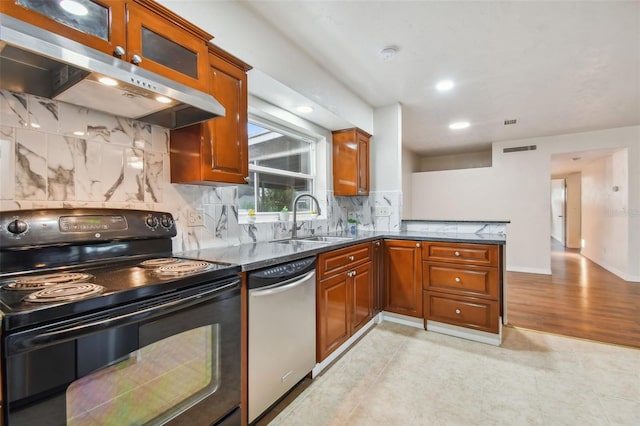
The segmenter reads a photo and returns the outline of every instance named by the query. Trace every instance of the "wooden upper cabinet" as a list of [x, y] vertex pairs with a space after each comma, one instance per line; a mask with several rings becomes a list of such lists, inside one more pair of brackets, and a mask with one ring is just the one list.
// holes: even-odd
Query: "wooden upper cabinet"
[[207, 43], [213, 36], [193, 25], [164, 7], [152, 0], [88, 0], [82, 3], [87, 10], [86, 15], [82, 16], [71, 13], [62, 8], [58, 1], [26, 0], [0, 1], [0, 12], [13, 16], [19, 19], [58, 34], [105, 53], [114, 56], [180, 83], [207, 92], [209, 87]]
[[358, 128], [342, 130], [332, 132], [333, 136], [333, 172], [334, 194], [340, 196], [345, 196], [368, 195], [370, 188], [370, 141], [371, 135]]
[[136, 0], [127, 3], [128, 19], [126, 29], [127, 39], [126, 60], [148, 70], [183, 84], [205, 92], [209, 91], [208, 56], [207, 42], [214, 37], [153, 1], [149, 0]]
[[61, 7], [58, 1], [26, 0], [2, 1], [0, 3], [0, 13], [6, 14], [39, 27], [63, 36], [113, 56], [117, 47], [126, 48], [125, 35], [126, 11], [125, 2], [121, 0], [89, 0], [83, 2], [88, 12], [82, 16], [70, 13]]
[[220, 183], [245, 184], [248, 177], [247, 94], [247, 73], [252, 67], [214, 45], [209, 45], [209, 91], [225, 108], [225, 117], [220, 117], [198, 124], [171, 131], [170, 148], [171, 183], [209, 184]]

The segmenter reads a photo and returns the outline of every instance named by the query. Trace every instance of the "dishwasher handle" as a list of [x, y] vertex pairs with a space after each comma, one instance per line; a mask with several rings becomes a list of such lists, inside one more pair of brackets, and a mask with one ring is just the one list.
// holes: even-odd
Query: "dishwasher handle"
[[280, 293], [294, 288], [300, 286], [304, 284], [311, 279], [315, 280], [315, 270], [314, 270], [300, 277], [293, 278], [270, 286], [259, 289], [251, 290], [249, 292], [250, 297], [258, 297], [267, 296]]

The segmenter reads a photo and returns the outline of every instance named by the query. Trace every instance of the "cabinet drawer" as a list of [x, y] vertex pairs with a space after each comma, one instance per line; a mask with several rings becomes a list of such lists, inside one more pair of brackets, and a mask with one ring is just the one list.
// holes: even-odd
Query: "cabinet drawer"
[[424, 243], [422, 254], [423, 260], [471, 264], [489, 266], [497, 266], [499, 257], [499, 245], [494, 245], [472, 244], [450, 243]]
[[424, 307], [426, 319], [482, 331], [493, 333], [499, 333], [499, 305], [497, 301], [492, 301], [474, 298], [458, 297], [454, 297], [430, 291], [424, 291]]
[[494, 299], [498, 299], [499, 295], [499, 281], [497, 268], [492, 267], [452, 265], [423, 262], [423, 286], [424, 290], [436, 290], [459, 295]]
[[365, 243], [354, 246], [344, 248], [325, 253], [319, 255], [318, 262], [318, 266], [320, 279], [342, 272], [357, 265], [370, 261], [372, 258], [372, 252], [371, 243]]

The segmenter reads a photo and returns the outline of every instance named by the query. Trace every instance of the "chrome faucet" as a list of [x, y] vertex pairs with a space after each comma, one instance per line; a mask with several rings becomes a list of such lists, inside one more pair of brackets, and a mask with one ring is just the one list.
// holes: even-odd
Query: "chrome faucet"
[[297, 204], [300, 198], [307, 196], [315, 201], [317, 208], [317, 212], [319, 216], [321, 213], [321, 209], [318, 201], [312, 194], [304, 193], [297, 196], [296, 197], [293, 202], [293, 222], [292, 235], [292, 239], [297, 239], [297, 229], [298, 231], [297, 222]]

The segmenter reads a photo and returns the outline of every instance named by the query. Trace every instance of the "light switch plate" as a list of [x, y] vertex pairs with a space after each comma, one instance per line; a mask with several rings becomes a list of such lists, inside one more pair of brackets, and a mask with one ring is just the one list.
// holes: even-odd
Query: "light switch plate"
[[204, 224], [204, 215], [202, 210], [196, 209], [190, 209], [188, 210], [187, 219], [187, 227], [203, 226]]
[[391, 208], [387, 206], [378, 206], [374, 208], [374, 216], [379, 217], [387, 217], [391, 215]]

